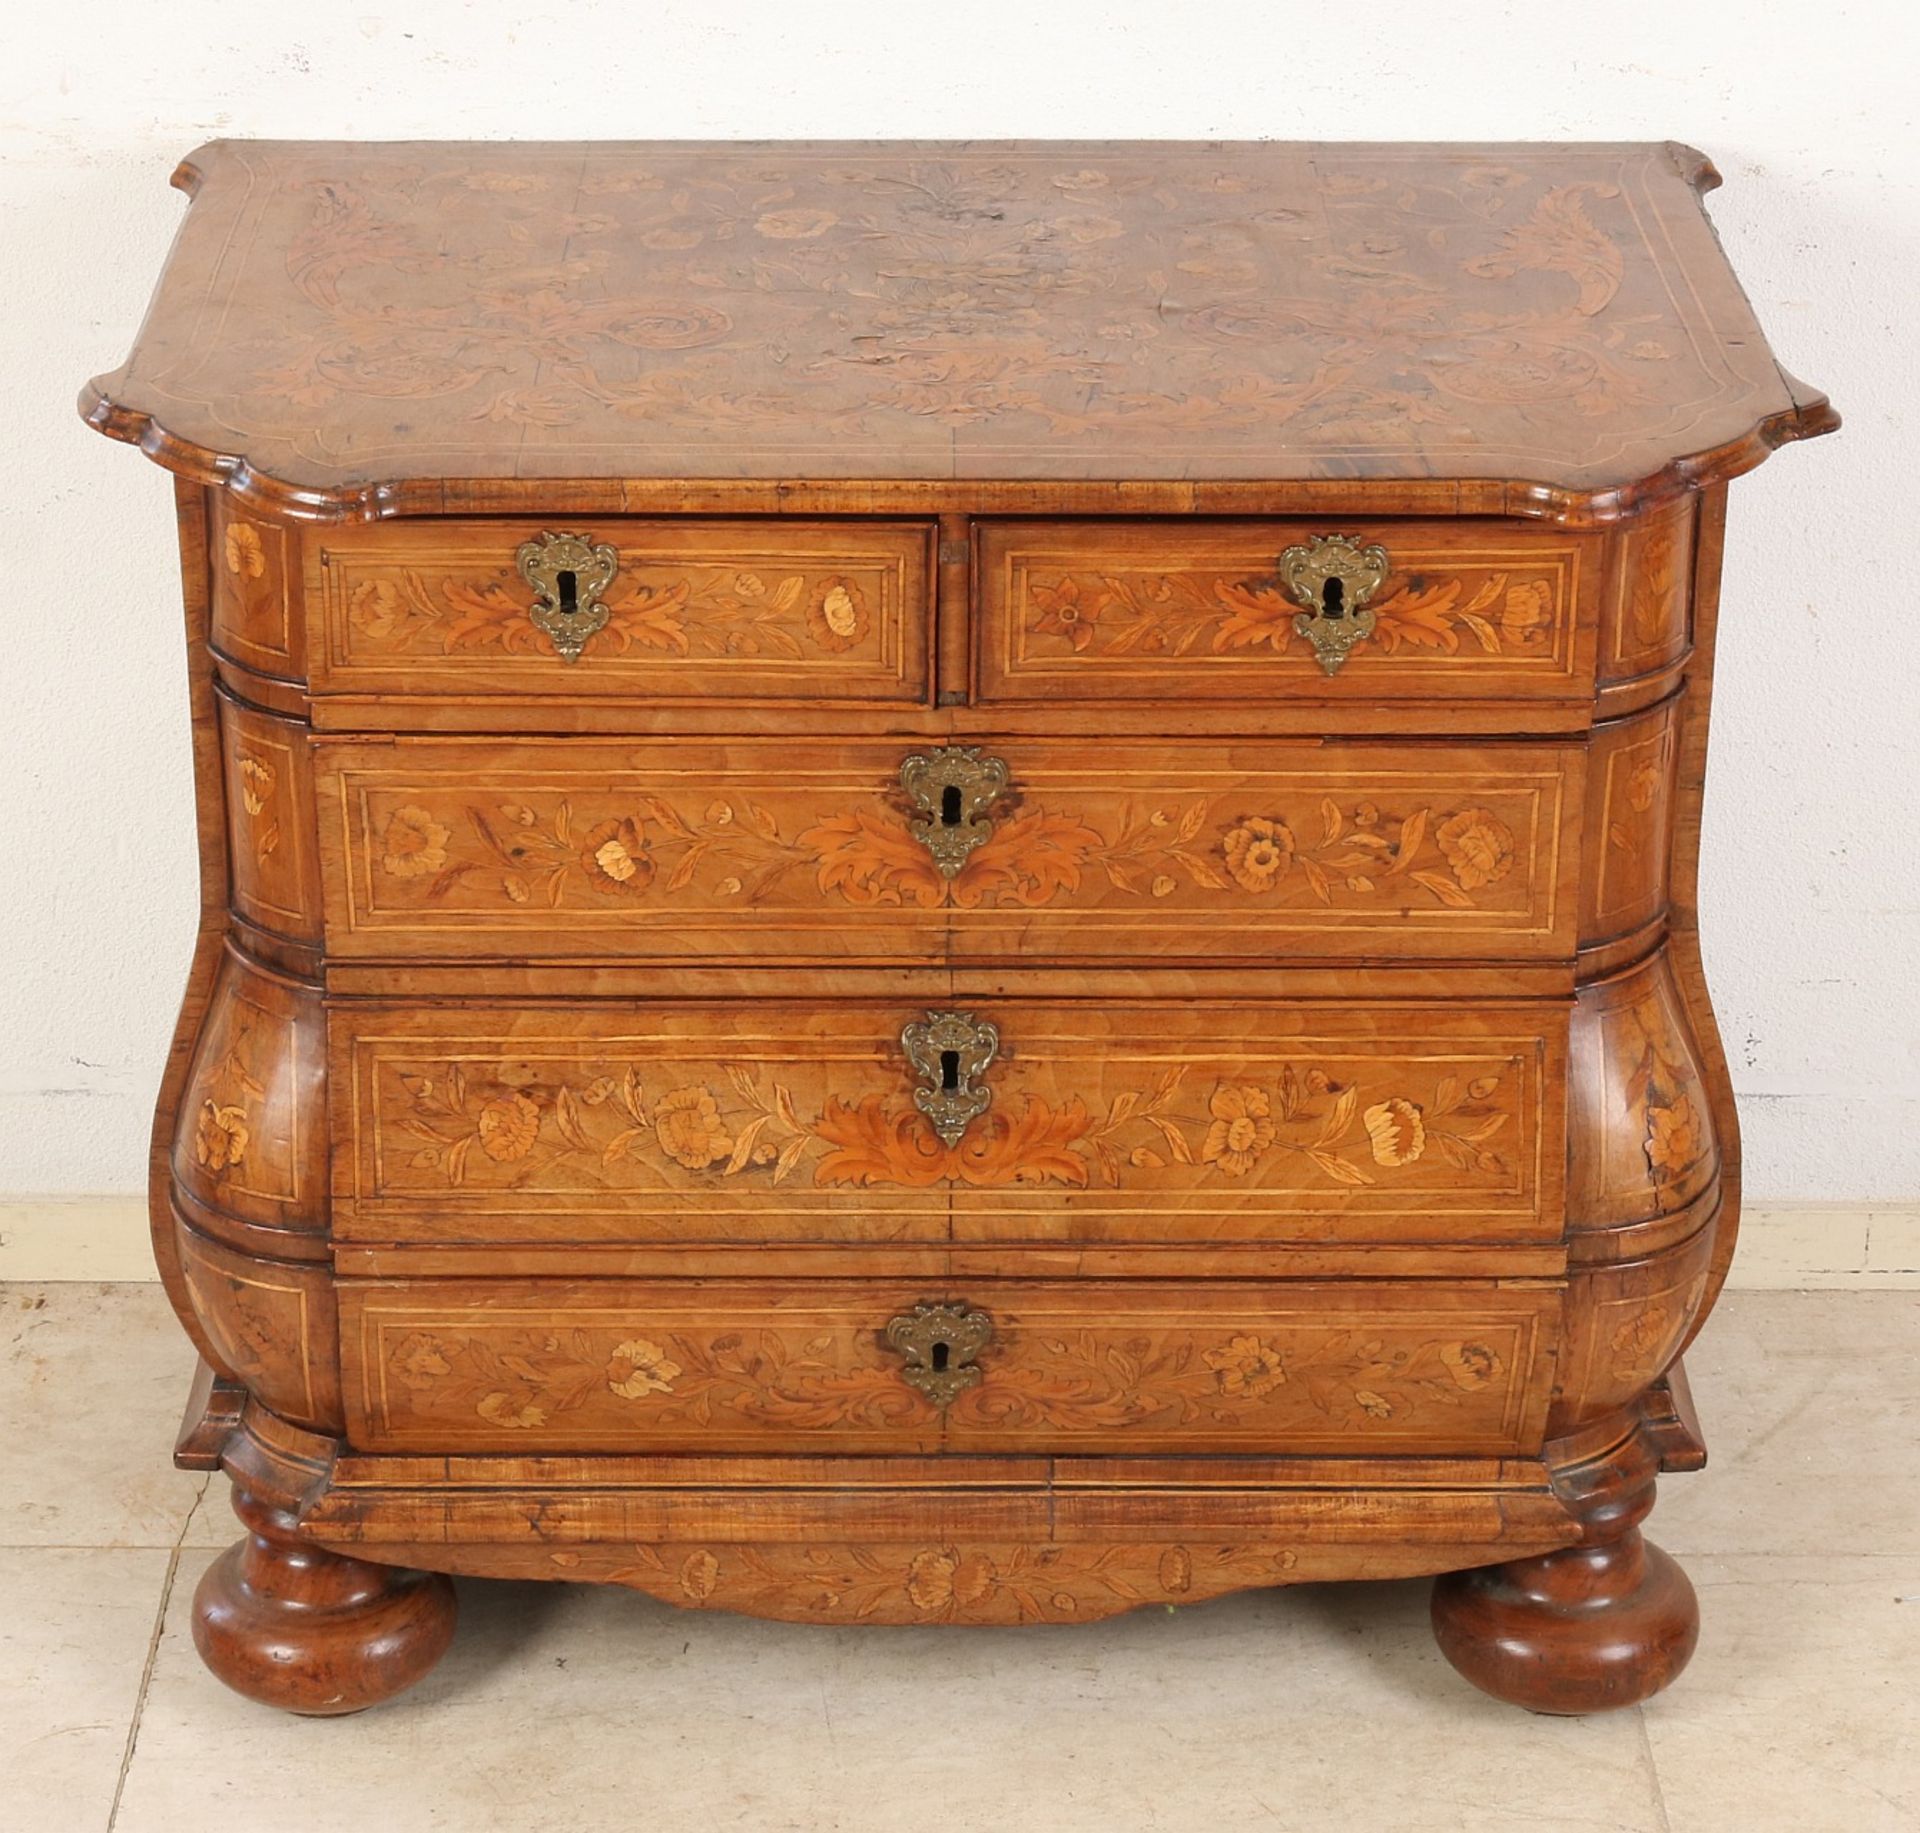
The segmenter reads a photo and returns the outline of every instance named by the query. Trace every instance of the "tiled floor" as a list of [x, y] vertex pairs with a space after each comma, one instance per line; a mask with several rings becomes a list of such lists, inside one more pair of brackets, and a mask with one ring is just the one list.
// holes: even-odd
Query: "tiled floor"
[[341, 1722], [291, 1720], [231, 1696], [199, 1667], [184, 1616], [199, 1571], [234, 1532], [219, 1483], [172, 1473], [165, 1462], [191, 1359], [155, 1286], [0, 1287], [0, 1827], [7, 1833], [298, 1828], [307, 1833], [930, 1829], [936, 1833], [1276, 1829], [1485, 1833], [1498, 1828], [1844, 1833], [1920, 1828], [1920, 1298], [1913, 1293], [1731, 1294], [1689, 1362], [1715, 1460], [1705, 1476], [1667, 1480], [1653, 1531], [1693, 1574], [1706, 1616], [1700, 1655], [1675, 1689], [1641, 1710], [1582, 1722], [1534, 1718], [1482, 1698], [1453, 1676], [1431, 1644], [1424, 1583], [1297, 1588], [1067, 1630], [828, 1631], [681, 1613], [628, 1592], [466, 1582], [455, 1649], [423, 1685], [391, 1706]]

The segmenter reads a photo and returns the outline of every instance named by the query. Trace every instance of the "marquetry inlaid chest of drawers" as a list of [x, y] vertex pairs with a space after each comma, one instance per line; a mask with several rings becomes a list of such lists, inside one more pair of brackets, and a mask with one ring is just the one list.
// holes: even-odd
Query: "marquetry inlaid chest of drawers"
[[154, 1137], [158, 1265], [203, 1363], [176, 1455], [232, 1474], [248, 1537], [209, 1572], [194, 1613], [202, 1653], [234, 1687], [301, 1712], [351, 1711], [424, 1673], [453, 1632], [451, 1573], [624, 1583], [679, 1605], [834, 1623], [1059, 1623], [1299, 1580], [1430, 1574], [1446, 1654], [1487, 1690], [1550, 1711], [1644, 1698], [1686, 1662], [1697, 1616], [1687, 1579], [1639, 1534], [1657, 1473], [1703, 1461], [1678, 1360], [1725, 1276], [1738, 1206], [1736, 1123], [1697, 948], [1693, 885], [1727, 480], [1836, 417], [1776, 367], [1699, 205], [1713, 168], [1679, 146], [215, 144], [181, 167], [192, 204], [131, 361], [84, 392], [85, 417], [176, 474], [198, 775], [205, 918]]

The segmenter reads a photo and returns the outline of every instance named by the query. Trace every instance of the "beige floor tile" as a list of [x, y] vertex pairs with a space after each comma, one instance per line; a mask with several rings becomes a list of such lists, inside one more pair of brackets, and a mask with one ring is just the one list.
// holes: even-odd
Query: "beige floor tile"
[[1814, 1551], [1837, 1554], [1920, 1553], [1920, 1461], [1910, 1453], [1920, 1438], [1920, 1295], [1905, 1292], [1727, 1293], [1686, 1360], [1711, 1459], [1704, 1473], [1665, 1479], [1649, 1532], [1676, 1555]]
[[206, 1479], [173, 1469], [171, 1451], [195, 1365], [195, 1355], [157, 1284], [0, 1285], [0, 1438], [11, 1450], [0, 1466], [0, 1545], [170, 1547], [177, 1543]]
[[0, 1823], [11, 1833], [100, 1833], [106, 1829], [171, 1556], [161, 1549], [0, 1548]]
[[1650, 1745], [1674, 1833], [1723, 1828], [1759, 1833], [1909, 1833], [1920, 1824], [1920, 1617], [1920, 1557], [1894, 1556], [1874, 1559], [1776, 1558], [1695, 1559], [1690, 1570], [1702, 1603], [1703, 1633], [1699, 1653], [1677, 1686], [1644, 1709]]
[[115, 1833], [219, 1833], [283, 1819], [295, 1803], [303, 1831], [453, 1829], [461, 1833], [713, 1828], [875, 1830], [926, 1825], [952, 1830], [1321, 1829], [1480, 1833], [1502, 1828], [1661, 1827], [1637, 1717], [1571, 1722], [1530, 1718], [1475, 1695], [1440, 1660], [1427, 1629], [1424, 1584], [1318, 1588], [1229, 1599], [1176, 1614], [1152, 1611], [1077, 1630], [821, 1630], [678, 1612], [637, 1595], [580, 1588], [467, 1583], [461, 1632], [448, 1659], [413, 1695], [358, 1718], [329, 1724], [291, 1720], [231, 1697], [198, 1667], [183, 1617], [197, 1558], [184, 1559]]

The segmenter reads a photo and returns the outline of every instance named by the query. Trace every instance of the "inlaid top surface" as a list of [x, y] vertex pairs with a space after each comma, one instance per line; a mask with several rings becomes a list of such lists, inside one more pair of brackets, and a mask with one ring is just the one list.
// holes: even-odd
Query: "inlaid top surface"
[[363, 143], [216, 142], [190, 157], [177, 181], [196, 195], [131, 359], [82, 398], [92, 420], [183, 470], [244, 470], [316, 502], [423, 479], [578, 478], [1100, 480], [1495, 479], [1578, 496], [1618, 492], [1671, 471], [1723, 475], [1832, 420], [1823, 401], [1779, 370], [1699, 202], [1716, 177], [1701, 156], [1674, 145]]

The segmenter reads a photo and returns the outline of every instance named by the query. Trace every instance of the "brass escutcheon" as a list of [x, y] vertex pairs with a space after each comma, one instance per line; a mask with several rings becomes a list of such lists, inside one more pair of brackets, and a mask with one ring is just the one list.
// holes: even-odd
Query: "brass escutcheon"
[[945, 1408], [962, 1392], [980, 1382], [984, 1373], [973, 1359], [992, 1340], [993, 1326], [988, 1315], [961, 1302], [924, 1302], [888, 1321], [883, 1333], [886, 1345], [906, 1358], [901, 1377], [938, 1407]]
[[559, 656], [570, 664], [578, 659], [588, 639], [607, 624], [609, 612], [600, 599], [617, 572], [618, 558], [615, 548], [582, 535], [547, 531], [517, 548], [517, 569], [536, 595], [529, 613], [532, 623], [550, 637]]
[[949, 746], [910, 755], [901, 763], [900, 783], [921, 813], [909, 823], [911, 832], [928, 848], [940, 873], [949, 878], [956, 876], [971, 853], [989, 838], [993, 827], [986, 813], [1007, 787], [1010, 773], [1003, 759], [983, 755], [977, 746]]
[[968, 1125], [991, 1105], [992, 1090], [975, 1083], [995, 1058], [1000, 1043], [997, 1028], [989, 1022], [975, 1020], [971, 1013], [929, 1010], [924, 1022], [908, 1023], [901, 1032], [902, 1047], [923, 1085], [914, 1091], [914, 1101], [946, 1146], [957, 1146]]
[[1307, 610], [1295, 616], [1294, 629], [1307, 640], [1326, 675], [1337, 673], [1353, 647], [1374, 631], [1376, 618], [1367, 604], [1390, 574], [1388, 552], [1379, 543], [1362, 546], [1351, 536], [1312, 536], [1304, 545], [1291, 546], [1280, 555], [1276, 566], [1282, 583]]

